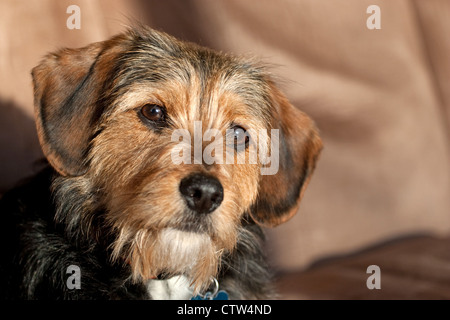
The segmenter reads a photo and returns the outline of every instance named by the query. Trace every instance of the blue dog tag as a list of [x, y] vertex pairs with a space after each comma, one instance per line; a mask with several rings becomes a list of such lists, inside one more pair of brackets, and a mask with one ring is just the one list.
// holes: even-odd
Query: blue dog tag
[[204, 296], [198, 295], [194, 297], [191, 298], [191, 300], [228, 300], [229, 298], [229, 297], [226, 291], [222, 290], [219, 290], [216, 295], [213, 296], [211, 292], [207, 292]]
[[191, 298], [191, 300], [228, 300], [229, 298], [228, 294], [227, 292], [223, 290], [219, 290], [219, 284], [216, 278], [212, 278], [212, 282], [214, 286], [213, 292], [209, 291], [204, 294], [205, 295], [198, 294], [198, 295]]
[[226, 291], [222, 290], [220, 290], [217, 294], [212, 300], [229, 300], [229, 297]]

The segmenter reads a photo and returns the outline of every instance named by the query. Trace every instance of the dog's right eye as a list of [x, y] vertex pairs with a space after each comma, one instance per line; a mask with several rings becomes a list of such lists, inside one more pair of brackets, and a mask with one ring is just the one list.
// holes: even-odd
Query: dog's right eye
[[165, 120], [165, 114], [164, 109], [163, 107], [156, 104], [145, 104], [141, 109], [141, 114], [147, 119], [153, 122], [161, 122]]

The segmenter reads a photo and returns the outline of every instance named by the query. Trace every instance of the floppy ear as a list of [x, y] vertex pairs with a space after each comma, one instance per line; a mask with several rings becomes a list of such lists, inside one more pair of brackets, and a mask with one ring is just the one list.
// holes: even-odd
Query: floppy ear
[[83, 162], [89, 139], [92, 133], [90, 120], [92, 117], [94, 101], [97, 97], [96, 86], [94, 74], [96, 60], [101, 48], [97, 43], [88, 47], [80, 49], [64, 49], [52, 54], [47, 55], [41, 63], [32, 70], [34, 89], [35, 116], [39, 140], [44, 153], [51, 165], [62, 175], [76, 176], [82, 174], [85, 166]]
[[251, 217], [258, 223], [265, 226], [275, 226], [288, 220], [295, 214], [314, 170], [317, 159], [322, 148], [322, 143], [314, 123], [307, 115], [291, 105], [287, 99], [271, 82], [271, 102], [273, 113], [272, 129], [279, 129], [279, 171], [273, 175], [262, 175], [257, 199], [250, 210]]
[[86, 170], [85, 160], [89, 144], [95, 130], [95, 123], [102, 114], [96, 103], [100, 94], [102, 85], [107, 79], [106, 72], [112, 67], [107, 65], [107, 59], [102, 60], [100, 56], [107, 56], [106, 49], [115, 45], [110, 39], [109, 41], [95, 43], [80, 49], [64, 49], [46, 56], [40, 64], [32, 70], [34, 89], [34, 98], [36, 125], [41, 146], [45, 155], [52, 166], [61, 174], [67, 176], [75, 176], [83, 174]]

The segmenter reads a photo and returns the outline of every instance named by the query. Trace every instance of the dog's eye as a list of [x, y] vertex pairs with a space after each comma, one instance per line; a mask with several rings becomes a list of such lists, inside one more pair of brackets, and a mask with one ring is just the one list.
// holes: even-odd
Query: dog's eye
[[151, 121], [156, 122], [160, 122], [165, 120], [165, 116], [164, 109], [163, 107], [155, 104], [145, 104], [141, 109], [141, 114], [146, 118]]
[[239, 126], [235, 126], [232, 128], [233, 132], [234, 140], [234, 144], [237, 149], [237, 147], [242, 148], [244, 145], [246, 149], [248, 146], [249, 140], [249, 136], [246, 130], [243, 128]]

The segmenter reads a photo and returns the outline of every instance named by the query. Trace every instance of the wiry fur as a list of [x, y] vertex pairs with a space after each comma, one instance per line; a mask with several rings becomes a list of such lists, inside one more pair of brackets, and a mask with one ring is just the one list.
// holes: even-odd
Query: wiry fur
[[[58, 298], [111, 299], [152, 298], [145, 283], [156, 277], [186, 276], [196, 295], [209, 287], [211, 277], [217, 277], [221, 288], [237, 299], [270, 297], [270, 280], [262, 250], [262, 231], [258, 224], [271, 226], [284, 222], [295, 213], [315, 166], [322, 145], [313, 122], [304, 114], [293, 107], [276, 87], [266, 69], [252, 61], [217, 52], [175, 39], [163, 33], [141, 27], [101, 42], [79, 49], [64, 49], [49, 55], [33, 71], [37, 129], [44, 153], [51, 166], [29, 183], [5, 196], [0, 205], [5, 221], [2, 225], [2, 244], [11, 244], [2, 257], [1, 293], [3, 298]], [[170, 139], [173, 131], [179, 129], [186, 130], [192, 137], [214, 128], [223, 134], [236, 123], [254, 131], [276, 129], [280, 130], [280, 170], [275, 176], [261, 176], [262, 162], [238, 164], [208, 164], [194, 155], [185, 155], [193, 162], [175, 165], [171, 159], [171, 152], [178, 144]], [[214, 177], [223, 187], [223, 200], [215, 210], [207, 214], [200, 214], [188, 208], [180, 190], [180, 181], [194, 173]], [[164, 106], [167, 114], [164, 123], [149, 123], [140, 111], [142, 106], [149, 103]], [[70, 264], [79, 266], [82, 273], [82, 289], [70, 291], [65, 284], [66, 269]], [[248, 157], [253, 144], [247, 150], [232, 152], [235, 159]], [[194, 121], [202, 121], [201, 133], [195, 132]]]

